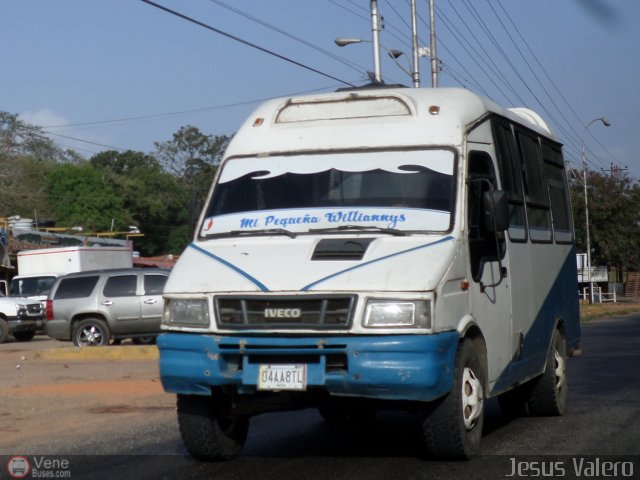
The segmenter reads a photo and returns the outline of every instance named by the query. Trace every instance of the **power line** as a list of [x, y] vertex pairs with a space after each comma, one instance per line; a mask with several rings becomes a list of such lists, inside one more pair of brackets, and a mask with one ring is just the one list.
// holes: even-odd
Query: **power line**
[[[502, 11], [525, 46], [536, 63], [558, 95], [579, 123], [580, 125], [584, 127], [584, 123], [557, 85], [526, 40], [502, 3], [501, 0], [496, 0]], [[593, 139], [599, 144], [602, 149], [608, 153], [610, 157], [620, 163], [597, 139], [592, 132], [588, 132]], [[489, 0], [487, 2], [495, 13], [495, 11]], [[572, 128], [577, 138], [580, 135]], [[587, 146], [587, 150], [594, 154]], [[569, 124], [572, 125], [568, 120], [564, 120]], [[503, 24], [503, 27], [506, 31], [506, 27]], [[557, 106], [556, 102], [553, 102], [555, 106]]]
[[[506, 26], [489, 0], [486, 1], [511, 42], [519, 53], [523, 61], [527, 66], [540, 87], [546, 95], [549, 100], [571, 131], [568, 131], [551, 113], [542, 102], [542, 100], [535, 95], [522, 76], [515, 67], [490, 31], [485, 27], [485, 31], [490, 37], [497, 48], [528, 90], [529, 90], [550, 119], [572, 144], [573, 148], [579, 151], [579, 145], [575, 139], [579, 137], [577, 132], [573, 125], [566, 117], [562, 109], [560, 109], [557, 102], [553, 98], [528, 60]], [[470, 4], [466, 7], [472, 9], [477, 14], [477, 10]], [[526, 42], [521, 35], [522, 41]]]
[[[466, 84], [473, 84], [477, 90], [487, 97], [491, 97], [481, 84], [474, 80], [472, 80], [473, 76], [466, 67], [448, 47], [446, 43], [438, 36], [439, 45], [443, 50], [450, 55], [452, 62], [455, 62], [461, 70], [465, 73], [468, 78], [463, 77], [464, 82], [458, 78], [462, 75], [453, 68], [451, 64], [440, 59], [438, 59], [440, 64], [445, 72], [452, 76], [461, 86], [468, 88], [464, 81], [466, 81]], [[419, 20], [424, 27], [429, 28], [427, 22], [418, 11], [417, 15]], [[410, 0], [405, 0], [405, 5], [410, 6]], [[422, 38], [418, 35], [419, 42], [423, 44]], [[440, 14], [437, 15], [440, 19]]]
[[[491, 31], [486, 24], [477, 10], [468, 0], [462, 1], [470, 14], [476, 21], [484, 33], [522, 84], [535, 100], [540, 107], [548, 117], [567, 138], [568, 140], [572, 140], [571, 135], [560, 122], [557, 121], [554, 116], [547, 107], [533, 90], [519, 70], [516, 67]], [[498, 16], [498, 19], [505, 30], [505, 32], [516, 48], [521, 53], [519, 47], [514, 41], [509, 31], [505, 27]], [[530, 70], [536, 79], [538, 78], [536, 74], [525, 57], [521, 54], [523, 60]], [[554, 105], [555, 104], [549, 95], [543, 84], [539, 82], [540, 85]], [[489, 54], [483, 49], [487, 55]]]
[[[450, 31], [482, 73], [492, 82], [494, 86], [510, 103], [515, 104], [487, 73], [486, 69], [481, 66], [477, 58], [481, 59], [485, 64], [490, 65], [490, 71], [516, 95], [521, 105], [527, 106], [526, 102], [517, 92], [514, 86], [505, 79], [504, 75], [497, 75], [501, 70], [492, 59], [490, 53], [479, 42], [479, 37], [475, 35], [465, 20], [464, 16], [449, 2], [451, 7], [474, 42], [469, 41], [465, 33], [458, 29], [441, 9], [437, 8], [438, 16], [445, 27]], [[565, 138], [567, 143], [565, 150], [568, 157], [575, 156], [580, 157], [580, 148], [576, 140], [575, 129], [562, 113], [561, 116], [570, 127], [573, 134], [558, 120], [530, 85], [506, 53], [497, 38], [493, 35], [492, 30], [486, 24], [478, 11], [468, 0], [463, 0], [464, 5], [487, 37], [500, 54], [521, 83], [536, 101], [538, 105]], [[521, 54], [523, 60], [527, 65], [553, 105], [558, 108], [556, 103], [539, 78], [500, 18], [496, 15], [511, 41]], [[473, 45], [477, 45], [484, 54], [483, 56]], [[594, 155], [597, 162], [602, 163], [601, 159]], [[590, 149], [586, 149], [592, 153]]]
[[266, 100], [267, 98], [262, 99], [252, 100], [201, 108], [155, 114], [143, 115], [135, 116], [104, 120], [92, 121], [76, 123], [64, 124], [45, 126], [41, 128], [48, 128], [46, 129], [88, 126], [97, 126], [101, 125], [122, 123], [143, 120], [150, 120], [182, 115], [194, 113], [198, 113], [253, 104]]
[[89, 144], [106, 148], [113, 150], [125, 151], [126, 149], [118, 147], [107, 145], [86, 140], [81, 139], [74, 137], [64, 135], [46, 131], [47, 130], [42, 131], [47, 134], [80, 142]]
[[166, 12], [190, 22], [231, 39], [290, 63], [318, 74], [339, 82], [352, 87], [355, 87], [355, 85], [297, 61], [266, 48], [260, 46], [229, 33], [223, 31], [217, 28], [197, 20], [193, 18], [168, 8], [149, 0], [139, 0], [141, 1]]
[[[473, 45], [455, 25], [439, 7], [436, 7], [436, 11], [445, 28], [450, 31], [455, 38], [469, 57], [486, 77], [508, 102], [512, 104], [517, 104], [504, 91], [496, 82], [492, 76], [482, 65], [478, 59], [484, 57], [477, 51]], [[520, 98], [512, 87], [508, 84], [506, 84], [516, 97]], [[505, 81], [501, 76], [497, 76], [498, 79], [505, 83]], [[470, 53], [469, 49], [470, 49], [475, 53]], [[494, 66], [493, 71], [498, 70]], [[465, 42], [469, 47], [465, 46]], [[525, 101], [519, 100], [523, 103]]]
[[[410, 43], [404, 38], [398, 35], [403, 35], [403, 32], [390, 22], [385, 20], [383, 23], [383, 28], [384, 32], [398, 41], [408, 48], [412, 48]], [[365, 22], [370, 23], [370, 18], [364, 16], [349, 8], [335, 0], [327, 0], [327, 1], [340, 8], [348, 12], [357, 17]], [[359, 8], [367, 12], [369, 11], [365, 8], [356, 4], [352, 0], [348, 2]], [[392, 29], [399, 33], [397, 34], [390, 30]]]
[[268, 23], [239, 9], [225, 3], [220, 0], [209, 0], [209, 1], [218, 5], [239, 15], [263, 26], [283, 35], [332, 58], [351, 68], [359, 73], [365, 74], [367, 72], [365, 68], [352, 62], [321, 47], [315, 45], [302, 38], [292, 34], [282, 29]]
[[[110, 124], [125, 123], [143, 120], [152, 120], [195, 113], [219, 110], [223, 109], [260, 103], [274, 98], [274, 96], [270, 96], [261, 98], [219, 105], [179, 111], [160, 113], [156, 114], [142, 115], [112, 119], [63, 124], [56, 125], [40, 126], [44, 129], [77, 127], [92, 126], [98, 126]], [[285, 97], [311, 93], [334, 89], [344, 84], [340, 84], [291, 93], [276, 95], [276, 97]]]
[[[369, 19], [368, 17], [362, 15], [351, 9], [347, 7], [341, 3], [335, 0], [327, 0], [331, 3], [338, 7], [343, 9], [356, 16], [366, 21], [370, 20]], [[360, 7], [357, 4], [356, 7]], [[368, 13], [366, 9], [364, 10]]]

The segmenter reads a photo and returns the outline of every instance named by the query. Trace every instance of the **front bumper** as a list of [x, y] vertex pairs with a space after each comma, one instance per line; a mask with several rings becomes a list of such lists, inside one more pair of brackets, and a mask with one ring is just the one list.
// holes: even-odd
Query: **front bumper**
[[305, 337], [263, 336], [219, 336], [184, 333], [168, 333], [158, 336], [157, 343], [160, 353], [160, 373], [164, 389], [171, 393], [209, 395], [213, 386], [235, 387], [238, 393], [250, 395], [257, 392], [259, 364], [305, 363], [307, 367], [307, 388], [323, 390], [332, 395], [389, 400], [429, 401], [443, 395], [452, 389], [455, 354], [460, 335], [455, 330], [431, 335], [309, 336]]
[[35, 319], [29, 318], [20, 318], [16, 317], [12, 318], [10, 316], [7, 320], [8, 327], [10, 332], [36, 331], [41, 329], [44, 325], [44, 318]]

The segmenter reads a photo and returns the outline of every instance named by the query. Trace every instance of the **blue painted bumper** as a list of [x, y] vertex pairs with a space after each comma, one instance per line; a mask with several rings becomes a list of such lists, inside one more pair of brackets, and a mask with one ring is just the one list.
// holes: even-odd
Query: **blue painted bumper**
[[220, 336], [180, 333], [161, 334], [156, 341], [160, 352], [160, 370], [162, 383], [165, 390], [172, 393], [209, 395], [213, 386], [233, 386], [241, 394], [255, 394], [260, 364], [281, 363], [307, 364], [307, 388], [324, 390], [333, 395], [395, 400], [429, 401], [445, 394], [452, 389], [455, 354], [459, 338], [458, 333], [454, 331], [430, 335], [386, 335], [323, 337], [319, 336], [293, 337]]

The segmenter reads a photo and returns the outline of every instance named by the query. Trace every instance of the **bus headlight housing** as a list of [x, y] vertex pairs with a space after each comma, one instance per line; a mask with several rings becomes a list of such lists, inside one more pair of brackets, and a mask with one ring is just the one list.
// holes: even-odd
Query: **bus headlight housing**
[[367, 328], [431, 328], [431, 302], [428, 300], [410, 301], [392, 300], [380, 300], [372, 299], [367, 302], [364, 315], [363, 326]]
[[163, 322], [166, 325], [188, 326], [201, 327], [209, 327], [210, 321], [208, 303], [206, 299], [168, 299], [165, 308]]

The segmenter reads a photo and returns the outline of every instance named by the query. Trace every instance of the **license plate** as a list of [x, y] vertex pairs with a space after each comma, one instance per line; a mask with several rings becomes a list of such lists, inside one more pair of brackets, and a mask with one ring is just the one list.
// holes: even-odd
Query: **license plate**
[[306, 365], [274, 365], [264, 364], [259, 367], [258, 390], [264, 390], [276, 391], [283, 390], [306, 390], [307, 378]]

